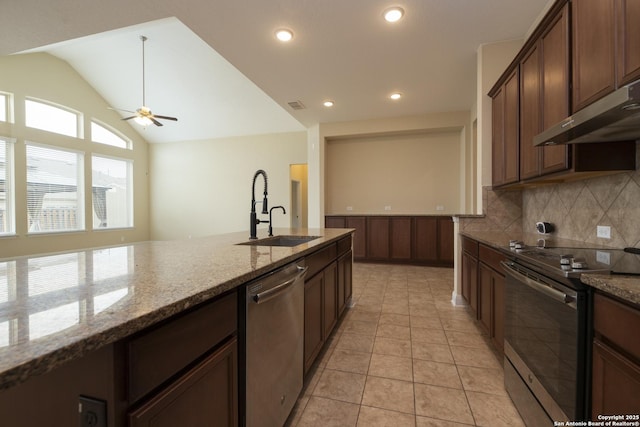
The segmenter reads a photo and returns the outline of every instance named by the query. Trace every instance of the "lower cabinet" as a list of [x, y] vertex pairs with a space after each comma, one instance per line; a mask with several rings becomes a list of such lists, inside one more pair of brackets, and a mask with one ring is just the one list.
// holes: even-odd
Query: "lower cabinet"
[[310, 272], [305, 281], [304, 311], [304, 372], [307, 373], [313, 364], [340, 318], [344, 313], [352, 294], [352, 239], [348, 237], [338, 242], [332, 247], [322, 250], [306, 259], [306, 263], [310, 268]]
[[[592, 373], [592, 419], [596, 420], [599, 415], [638, 415], [640, 390], [640, 344], [634, 332], [640, 328], [640, 309], [615, 300], [596, 292], [594, 299], [594, 329]], [[628, 421], [639, 421], [636, 419]]]
[[233, 339], [180, 377], [143, 405], [129, 414], [129, 427], [171, 427], [180, 425], [199, 426], [238, 426], [237, 375], [237, 338]]

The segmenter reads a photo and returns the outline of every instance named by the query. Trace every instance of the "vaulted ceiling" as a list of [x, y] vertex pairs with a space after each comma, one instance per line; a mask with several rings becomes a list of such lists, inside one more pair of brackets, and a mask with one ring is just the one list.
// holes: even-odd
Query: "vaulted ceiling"
[[[144, 131], [144, 137], [152, 143], [303, 130], [318, 123], [417, 115], [438, 112], [469, 110], [476, 100], [476, 51], [480, 44], [523, 38], [548, 4], [548, 0], [331, 0], [189, 0], [181, 3], [174, 0], [60, 0], [48, 2], [37, 0], [2, 0], [0, 18], [0, 54], [4, 55], [32, 50], [45, 51], [69, 62], [113, 107], [134, 110], [142, 104], [142, 59], [140, 35], [146, 35], [146, 101], [154, 113], [180, 117], [178, 122], [165, 122], [165, 127]], [[397, 5], [405, 9], [405, 17], [392, 25], [382, 18], [384, 9]], [[292, 29], [294, 39], [284, 44], [274, 38], [276, 28]], [[294, 111], [288, 104], [299, 100], [306, 108]], [[398, 91], [404, 95], [399, 101], [389, 100], [389, 94]], [[330, 99], [336, 104], [331, 108], [323, 107], [323, 101]]]

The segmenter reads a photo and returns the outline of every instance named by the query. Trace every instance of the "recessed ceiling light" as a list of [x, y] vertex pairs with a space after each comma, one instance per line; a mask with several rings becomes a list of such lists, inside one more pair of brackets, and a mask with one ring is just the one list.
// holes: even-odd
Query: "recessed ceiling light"
[[291, 30], [285, 29], [280, 29], [276, 31], [275, 35], [277, 39], [283, 42], [287, 42], [291, 40], [293, 37], [293, 33]]
[[404, 14], [404, 10], [400, 7], [392, 7], [390, 8], [385, 10], [384, 15], [385, 20], [392, 23], [398, 21], [402, 18]]
[[334, 102], [330, 100], [327, 100], [323, 102], [323, 105], [326, 107], [330, 107], [334, 106]]
[[390, 99], [395, 100], [399, 100], [402, 96], [402, 94], [398, 92], [394, 93], [393, 92], [390, 96]]

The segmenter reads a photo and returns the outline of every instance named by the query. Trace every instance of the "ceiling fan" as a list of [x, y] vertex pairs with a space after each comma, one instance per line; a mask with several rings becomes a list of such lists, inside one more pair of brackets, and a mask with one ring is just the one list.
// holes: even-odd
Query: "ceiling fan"
[[178, 119], [174, 117], [154, 114], [146, 105], [145, 98], [145, 44], [147, 37], [143, 35], [140, 38], [142, 42], [142, 106], [135, 111], [118, 109], [113, 109], [115, 110], [134, 113], [134, 115], [121, 119], [127, 121], [128, 120], [132, 119], [142, 126], [146, 126], [153, 123], [157, 126], [164, 126], [158, 119], [177, 121]]

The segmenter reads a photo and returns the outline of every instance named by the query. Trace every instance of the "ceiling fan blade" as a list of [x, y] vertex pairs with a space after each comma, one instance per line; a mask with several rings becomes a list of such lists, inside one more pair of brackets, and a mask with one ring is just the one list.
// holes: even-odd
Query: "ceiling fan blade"
[[156, 118], [168, 120], [177, 121], [179, 120], [175, 117], [165, 116], [154, 114], [155, 119]]
[[155, 116], [148, 116], [149, 119], [157, 126], [163, 126], [163, 124], [158, 121], [153, 117]]
[[135, 115], [133, 116], [128, 117], [121, 119], [126, 121], [127, 120], [133, 119], [139, 116]]

